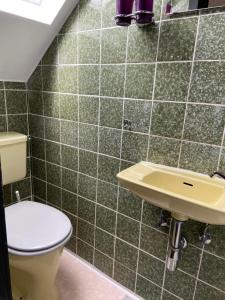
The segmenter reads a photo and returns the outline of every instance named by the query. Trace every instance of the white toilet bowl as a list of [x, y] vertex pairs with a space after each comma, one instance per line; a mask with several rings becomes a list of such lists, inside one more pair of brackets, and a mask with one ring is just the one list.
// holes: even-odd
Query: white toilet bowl
[[14, 300], [20, 299], [27, 300], [58, 300], [59, 298], [55, 284], [55, 280], [58, 268], [60, 256], [65, 244], [69, 239], [72, 233], [72, 226], [70, 221], [67, 216], [58, 210], [50, 206], [31, 201], [24, 201], [12, 205], [6, 208], [6, 221], [10, 267], [13, 295]]

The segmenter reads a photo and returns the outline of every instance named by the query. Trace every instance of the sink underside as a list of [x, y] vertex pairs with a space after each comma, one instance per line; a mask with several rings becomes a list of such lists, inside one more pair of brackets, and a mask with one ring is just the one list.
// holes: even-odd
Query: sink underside
[[119, 173], [117, 176], [122, 185], [149, 202], [164, 209], [168, 210], [176, 214], [202, 222], [213, 224], [225, 225], [225, 181], [215, 178], [210, 178], [209, 176], [185, 170], [158, 165], [147, 162], [141, 162]]

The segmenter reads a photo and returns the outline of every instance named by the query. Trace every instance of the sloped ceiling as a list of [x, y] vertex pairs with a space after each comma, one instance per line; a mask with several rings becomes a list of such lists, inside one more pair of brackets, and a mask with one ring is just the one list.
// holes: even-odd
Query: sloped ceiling
[[61, 27], [72, 11], [77, 4], [79, 0], [65, 0], [65, 1], [58, 13], [50, 25], [48, 24], [12, 14], [6, 12], [0, 11], [0, 39], [1, 43], [0, 48], [0, 81], [11, 81], [26, 82], [38, 64], [40, 60], [54, 39], [54, 38], [59, 31]]

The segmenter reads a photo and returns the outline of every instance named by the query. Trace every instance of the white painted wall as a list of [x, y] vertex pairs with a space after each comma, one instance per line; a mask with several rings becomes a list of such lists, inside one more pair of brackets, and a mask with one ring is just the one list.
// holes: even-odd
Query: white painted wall
[[76, 5], [79, 0], [66, 0], [59, 13], [51, 25], [49, 25], [20, 17], [3, 12], [0, 12], [0, 81], [17, 81], [26, 82], [34, 70], [59, 31], [61, 27]]

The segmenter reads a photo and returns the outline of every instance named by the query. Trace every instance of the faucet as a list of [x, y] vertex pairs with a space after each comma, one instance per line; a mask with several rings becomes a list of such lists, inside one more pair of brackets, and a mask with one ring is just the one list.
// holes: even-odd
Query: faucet
[[210, 175], [211, 178], [217, 175], [219, 177], [223, 178], [225, 181], [225, 174], [221, 172], [215, 171]]

